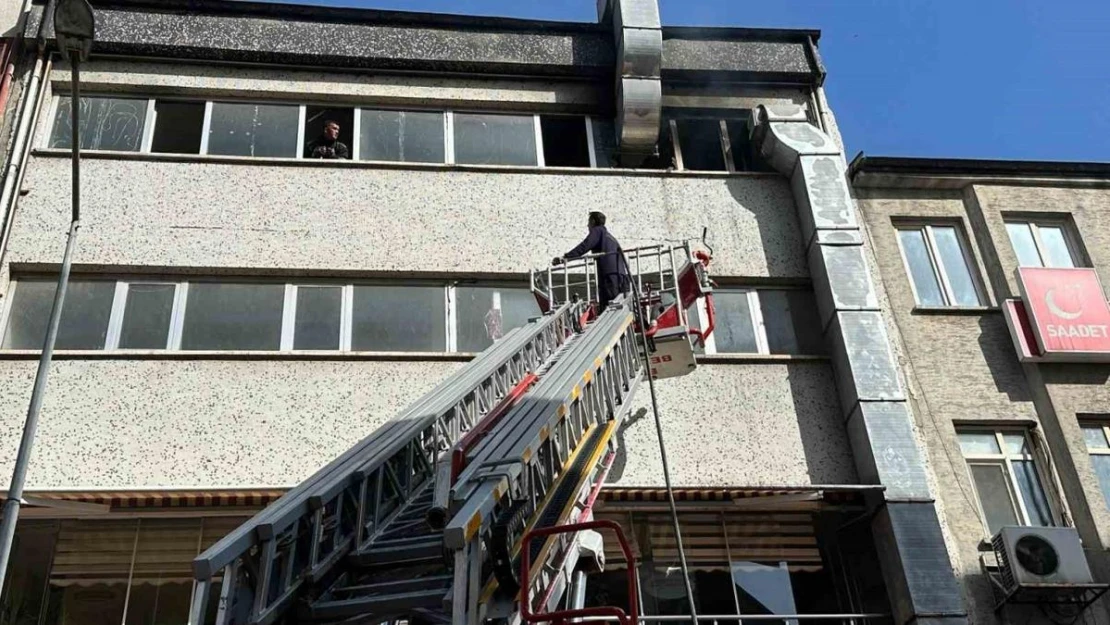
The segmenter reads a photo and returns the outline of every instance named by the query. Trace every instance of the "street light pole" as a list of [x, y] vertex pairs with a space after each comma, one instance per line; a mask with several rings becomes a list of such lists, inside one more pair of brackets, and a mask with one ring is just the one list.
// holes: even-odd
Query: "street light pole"
[[18, 520], [28, 466], [33, 447], [40, 412], [47, 384], [63, 306], [68, 284], [80, 215], [80, 63], [88, 57], [95, 34], [95, 21], [91, 7], [86, 0], [59, 0], [55, 7], [54, 18], [55, 34], [62, 53], [71, 62], [72, 190], [71, 219], [67, 242], [27, 414], [8, 492], [3, 507], [3, 519], [0, 525], [0, 589], [4, 588], [16, 525]]

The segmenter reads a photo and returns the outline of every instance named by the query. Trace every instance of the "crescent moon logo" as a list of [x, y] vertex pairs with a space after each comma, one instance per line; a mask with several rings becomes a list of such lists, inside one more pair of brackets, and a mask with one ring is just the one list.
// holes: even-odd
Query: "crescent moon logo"
[[1056, 288], [1051, 288], [1046, 293], [1045, 298], [1045, 302], [1050, 312], [1054, 315], [1063, 319], [1072, 320], [1081, 316], [1082, 312], [1082, 307], [1080, 310], [1073, 312], [1061, 309], [1055, 302], [1055, 294]]

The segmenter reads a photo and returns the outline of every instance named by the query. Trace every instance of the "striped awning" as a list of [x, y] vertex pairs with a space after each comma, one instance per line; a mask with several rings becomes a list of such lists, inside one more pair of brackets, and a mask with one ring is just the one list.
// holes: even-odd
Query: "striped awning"
[[68, 502], [107, 505], [113, 509], [195, 508], [263, 507], [281, 497], [286, 491], [282, 489], [240, 490], [166, 490], [110, 491], [87, 490], [81, 491], [26, 491], [24, 497], [29, 506], [49, 507], [52, 502]]

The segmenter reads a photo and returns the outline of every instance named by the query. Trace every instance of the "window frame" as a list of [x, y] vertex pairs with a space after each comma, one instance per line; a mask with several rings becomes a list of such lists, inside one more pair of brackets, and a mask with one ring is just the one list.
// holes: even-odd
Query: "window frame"
[[741, 122], [751, 126], [752, 111], [748, 110], [746, 115], [725, 115], [733, 110], [714, 110], [669, 108], [664, 113], [664, 125], [662, 132], [668, 133], [675, 161], [675, 170], [679, 171], [700, 172], [711, 172], [719, 170], [686, 169], [684, 161], [680, 139], [681, 134], [677, 127], [679, 121], [694, 120], [712, 120], [718, 122], [718, 146], [725, 164], [724, 172], [731, 173], [754, 171], [758, 170], [739, 167], [736, 162], [736, 155], [728, 131], [728, 121]]
[[[777, 356], [818, 355], [805, 353], [791, 354], [771, 353], [760, 293], [764, 291], [808, 291], [803, 288], [775, 287], [735, 287], [723, 286], [716, 289], [714, 293], [742, 294], [746, 296], [752, 322], [757, 351], [749, 352], [718, 351], [716, 344], [715, 332], [706, 337], [703, 355], [716, 355], [732, 357], [759, 356]], [[695, 313], [700, 327], [705, 327], [708, 320], [708, 313], [707, 304], [705, 298], [699, 298], [696, 306], [691, 312]]]
[[[1102, 456], [1110, 457], [1110, 418], [1088, 418], [1079, 420], [1079, 425], [1081, 429], [1081, 435], [1083, 429], [1100, 429], [1107, 442], [1108, 446], [1099, 448], [1093, 448], [1088, 444], [1084, 435], [1084, 445], [1089, 457]], [[1095, 482], [1099, 485], [1100, 489], [1103, 488], [1102, 481], [1096, 471], [1092, 470], [1095, 474]], [[1110, 508], [1110, 498], [1103, 497], [1107, 507]]]
[[[1039, 268], [1051, 268], [1045, 262], [1046, 255], [1044, 243], [1040, 231], [1042, 227], [1052, 227], [1060, 229], [1069, 255], [1071, 259], [1073, 268], [1081, 268], [1089, 266], [1082, 251], [1077, 230], [1069, 216], [1049, 216], [1035, 215], [1031, 216], [1013, 215], [1003, 215], [1003, 222], [1004, 231], [1009, 224], [1020, 224], [1025, 225], [1029, 228], [1040, 262]], [[1017, 252], [1012, 239], [1007, 230], [1006, 237], [1016, 260]], [[1019, 259], [1017, 265], [1022, 266]]]
[[[982, 501], [971, 467], [976, 465], [1001, 467], [1006, 478], [1007, 490], [1019, 524], [1023, 526], [1033, 526], [1028, 508], [1021, 491], [1013, 465], [1015, 461], [1028, 461], [1032, 463], [1047, 505], [1051, 523], [1055, 526], [1058, 522], [1057, 511], [1054, 506], [1049, 491], [1052, 483], [1046, 479], [1045, 469], [1034, 453], [1035, 440], [1031, 435], [1031, 428], [1013, 427], [1003, 427], [995, 428], [987, 426], [969, 427], [957, 426], [956, 431], [958, 445], [960, 433], [992, 434], [1000, 452], [996, 454], [977, 453], [968, 455], [961, 447], [960, 451], [964, 461], [966, 474], [972, 485], [981, 523], [989, 536], [991, 531], [987, 522], [986, 512], [983, 508]], [[1005, 440], [1005, 434], [1018, 434], [1022, 436], [1026, 447], [1031, 452], [1026, 454], [1008, 452]]]
[[[163, 154], [151, 151], [157, 117], [156, 102], [161, 101], [203, 103], [204, 109], [201, 130], [201, 142], [197, 153], [168, 153], [164, 154], [226, 158], [228, 155], [213, 155], [209, 153], [209, 135], [211, 128], [213, 104], [218, 103], [256, 105], [298, 106], [297, 145], [302, 148], [305, 144], [305, 123], [308, 104], [288, 100], [238, 99], [218, 98], [212, 99], [171, 96], [167, 97], [106, 92], [84, 93], [81, 98], [127, 98], [146, 101], [143, 133], [139, 149], [131, 154]], [[517, 117], [532, 117], [536, 151], [536, 165], [487, 165], [493, 167], [545, 167], [541, 120], [541, 113], [534, 113], [464, 108], [436, 108], [393, 106], [377, 106], [370, 104], [349, 106], [353, 111], [351, 151], [350, 160], [373, 165], [407, 163], [402, 161], [361, 160], [361, 114], [363, 110], [440, 113], [443, 117], [444, 143], [444, 162], [409, 163], [421, 165], [455, 165], [454, 114], [499, 115]], [[593, 123], [596, 116], [572, 114], [566, 115], [581, 118], [585, 127], [589, 156], [589, 166], [574, 169], [598, 169]], [[50, 105], [47, 127], [39, 144], [40, 149], [48, 149], [54, 134], [54, 121], [60, 100], [71, 95], [55, 92]], [[232, 156], [230, 158], [305, 160], [302, 149], [298, 149], [294, 155], [285, 157], [266, 157]], [[87, 152], [110, 154], [116, 150], [81, 150]], [[485, 165], [465, 165], [481, 167]]]
[[[360, 353], [352, 351], [353, 299], [354, 287], [395, 286], [435, 287], [443, 289], [445, 348], [441, 351], [404, 350], [405, 354], [470, 354], [458, 351], [458, 317], [456, 287], [472, 287], [528, 290], [527, 284], [501, 280], [482, 281], [462, 280], [346, 280], [342, 279], [288, 280], [269, 280], [262, 278], [211, 277], [180, 279], [169, 277], [120, 277], [91, 275], [78, 277], [115, 283], [110, 309], [105, 343], [95, 350], [125, 354], [129, 353], [201, 351], [271, 354], [281, 352]], [[280, 345], [278, 350], [182, 350], [181, 345], [190, 285], [198, 283], [235, 284], [276, 284], [284, 286], [282, 309]], [[119, 348], [129, 290], [134, 284], [155, 285], [171, 285], [175, 287], [165, 348]], [[300, 288], [341, 288], [340, 347], [334, 350], [295, 350], [296, 298]], [[6, 334], [14, 300], [12, 296], [22, 281], [36, 281], [44, 279], [41, 274], [29, 274], [13, 278], [0, 314], [0, 345]], [[369, 350], [365, 353], [385, 352], [390, 350]], [[23, 350], [1, 349], [0, 355], [6, 352]]]
[[[924, 308], [934, 308], [923, 303], [914, 278], [911, 265], [900, 235], [901, 231], [917, 231], [922, 233], [933, 274], [937, 281], [944, 302], [939, 308], [976, 308], [985, 306], [985, 291], [977, 264], [971, 250], [969, 241], [960, 222], [956, 221], [945, 222], [897, 221], [895, 225], [895, 236], [901, 257], [904, 271], [914, 297], [915, 307]], [[962, 257], [970, 275], [978, 302], [974, 305], [956, 304], [956, 295], [952, 287], [948, 272], [939, 255], [934, 231], [935, 227], [954, 228]]]

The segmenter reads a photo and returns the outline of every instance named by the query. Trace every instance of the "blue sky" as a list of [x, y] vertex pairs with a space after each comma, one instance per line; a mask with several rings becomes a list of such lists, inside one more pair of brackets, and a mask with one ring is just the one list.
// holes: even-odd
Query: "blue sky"
[[[1110, 0], [659, 0], [664, 24], [675, 25], [821, 28], [820, 48], [828, 72], [826, 91], [851, 155], [861, 150], [873, 155], [1093, 161], [1110, 161]], [[299, 0], [316, 4], [594, 22], [596, 0]]]

